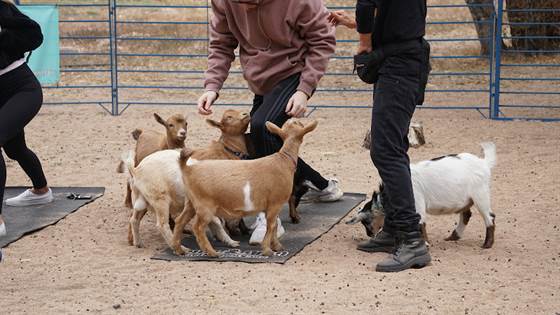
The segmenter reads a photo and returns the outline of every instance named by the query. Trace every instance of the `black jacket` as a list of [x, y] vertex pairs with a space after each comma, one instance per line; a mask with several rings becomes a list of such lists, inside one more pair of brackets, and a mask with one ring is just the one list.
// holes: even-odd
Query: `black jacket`
[[[397, 43], [420, 38], [425, 35], [426, 19], [427, 10], [426, 7], [426, 0], [357, 0], [356, 7], [356, 19], [358, 32], [364, 34], [369, 33], [373, 33], [373, 47], [376, 48], [388, 44]], [[375, 17], [374, 14], [375, 9], [377, 11]]]
[[39, 24], [34, 21], [22, 13], [13, 5], [0, 0], [0, 25], [1, 29], [0, 34], [0, 69], [5, 68], [15, 61], [24, 57], [24, 53], [38, 48], [43, 43], [43, 36]]

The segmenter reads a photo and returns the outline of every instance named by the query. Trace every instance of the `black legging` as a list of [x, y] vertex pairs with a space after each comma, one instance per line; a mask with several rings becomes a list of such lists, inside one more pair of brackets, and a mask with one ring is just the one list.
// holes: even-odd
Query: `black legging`
[[[266, 121], [270, 121], [278, 126], [282, 126], [290, 117], [285, 111], [288, 101], [295, 92], [299, 82], [300, 74], [295, 74], [277, 84], [273, 90], [264, 95], [255, 95], [251, 112], [251, 136], [257, 158], [263, 157], [278, 152], [282, 145], [281, 139], [277, 136], [270, 133], [265, 126]], [[299, 157], [297, 165], [296, 181], [300, 182], [304, 180], [309, 180], [319, 189], [325, 189], [328, 185], [328, 181]]]
[[[22, 168], [32, 181], [34, 188], [42, 188], [46, 186], [47, 182], [38, 158], [26, 145], [24, 132], [24, 128], [35, 116], [41, 107], [43, 99], [41, 86], [34, 75], [25, 63], [21, 66], [5, 74], [0, 76], [0, 146], [9, 158], [17, 161]], [[4, 159], [0, 151], [0, 200], [3, 200], [6, 181], [6, 167]], [[0, 203], [0, 215], [2, 212], [2, 203]]]

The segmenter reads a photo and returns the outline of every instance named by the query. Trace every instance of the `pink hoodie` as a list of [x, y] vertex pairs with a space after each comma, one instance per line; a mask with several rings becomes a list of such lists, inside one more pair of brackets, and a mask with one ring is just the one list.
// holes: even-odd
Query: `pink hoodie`
[[208, 63], [208, 68], [206, 72], [205, 89], [218, 92], [227, 78], [232, 61], [235, 59], [234, 50], [239, 46], [239, 54], [244, 77], [248, 81], [249, 87], [255, 94], [262, 95], [270, 91], [280, 81], [296, 73], [301, 73], [300, 82], [297, 89], [311, 95], [326, 70], [329, 57], [334, 53], [335, 43], [334, 28], [328, 22], [328, 11], [321, 0], [245, 0], [240, 2], [249, 3], [258, 3], [252, 8], [233, 0], [211, 0], [213, 15], [210, 26], [210, 37]]

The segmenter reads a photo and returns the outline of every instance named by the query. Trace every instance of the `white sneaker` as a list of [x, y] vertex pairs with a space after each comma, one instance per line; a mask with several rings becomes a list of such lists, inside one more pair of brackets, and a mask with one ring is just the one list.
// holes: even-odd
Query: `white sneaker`
[[48, 192], [40, 195], [38, 195], [32, 192], [31, 189], [28, 189], [16, 197], [10, 198], [6, 200], [6, 205], [11, 206], [19, 207], [35, 205], [39, 205], [49, 203], [53, 201], [53, 195], [51, 189], [49, 188]]
[[310, 188], [310, 191], [303, 196], [301, 200], [303, 201], [332, 202], [337, 201], [341, 199], [344, 193], [338, 186], [339, 181], [334, 178], [328, 180], [328, 185], [324, 190], [320, 190], [314, 185], [309, 181], [305, 181], [303, 184]]
[[[261, 212], [257, 217], [255, 223], [251, 227], [253, 230], [249, 242], [250, 245], [257, 245], [261, 244], [263, 240], [266, 233], [267, 227], [267, 223], [266, 219], [265, 214]], [[277, 237], [279, 238], [286, 232], [279, 217], [277, 217]]]

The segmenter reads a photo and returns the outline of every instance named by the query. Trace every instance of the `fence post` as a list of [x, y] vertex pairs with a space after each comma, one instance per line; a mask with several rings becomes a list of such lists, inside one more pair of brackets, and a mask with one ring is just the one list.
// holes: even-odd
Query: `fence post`
[[111, 114], [114, 116], [119, 115], [118, 90], [118, 78], [117, 41], [117, 16], [116, 12], [117, 6], [117, 0], [109, 0], [109, 5], [108, 9], [109, 13], [109, 42], [111, 74]]
[[500, 94], [501, 62], [502, 46], [501, 48], [502, 38], [503, 10], [503, 0], [497, 0], [498, 3], [495, 15], [496, 17], [493, 56], [494, 61], [493, 68], [493, 83], [494, 85], [492, 98], [493, 98], [492, 106], [490, 115], [491, 119], [495, 119], [499, 118], [500, 108], [499, 110], [500, 102]]

